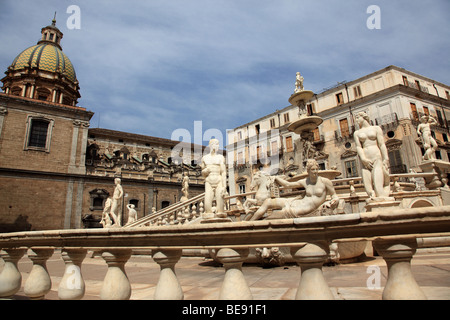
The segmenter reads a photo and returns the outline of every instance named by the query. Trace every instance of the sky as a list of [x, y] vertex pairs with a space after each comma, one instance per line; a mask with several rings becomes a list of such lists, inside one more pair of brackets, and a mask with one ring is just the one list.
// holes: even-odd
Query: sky
[[[288, 106], [288, 98], [294, 92], [295, 73], [300, 71], [305, 80], [305, 89], [319, 92], [342, 81], [351, 81], [391, 65], [401, 67], [450, 86], [450, 18], [450, 1], [388, 0], [276, 0], [183, 0], [81, 0], [0, 0], [0, 19], [2, 26], [0, 37], [0, 69], [5, 71], [19, 53], [39, 41], [41, 28], [50, 24], [56, 10], [56, 25], [64, 34], [61, 44], [64, 51], [74, 65], [80, 86], [81, 98], [78, 105], [96, 113], [91, 120], [91, 128], [102, 128], [178, 140], [174, 133], [181, 129], [191, 133], [191, 140], [199, 141], [194, 132], [194, 123], [201, 124], [201, 132], [217, 129], [225, 136], [227, 131]], [[73, 4], [79, 8], [79, 15], [70, 9]], [[380, 11], [367, 10], [372, 5], [376, 5]]]

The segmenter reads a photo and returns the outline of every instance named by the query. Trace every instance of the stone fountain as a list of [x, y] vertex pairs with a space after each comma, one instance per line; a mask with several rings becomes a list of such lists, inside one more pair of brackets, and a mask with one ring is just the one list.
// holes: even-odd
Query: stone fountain
[[[306, 104], [314, 95], [312, 91], [304, 89], [304, 84], [303, 86], [304, 79], [298, 71], [297, 73], [294, 93], [290, 96], [289, 101], [292, 105], [297, 106], [299, 110], [299, 119], [288, 126], [288, 130], [299, 135], [301, 140], [301, 149], [304, 150], [304, 161], [308, 159], [315, 159], [317, 152], [316, 148], [313, 143], [314, 139], [313, 130], [317, 129], [324, 121], [321, 117], [314, 115], [309, 115]], [[332, 180], [341, 174], [341, 172], [336, 170], [319, 170], [319, 175]], [[308, 173], [304, 172], [291, 178], [289, 181], [296, 181], [306, 177]]]

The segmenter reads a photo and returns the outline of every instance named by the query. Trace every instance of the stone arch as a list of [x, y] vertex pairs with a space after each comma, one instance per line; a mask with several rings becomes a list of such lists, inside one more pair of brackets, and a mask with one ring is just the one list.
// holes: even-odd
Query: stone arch
[[410, 204], [410, 208], [419, 208], [430, 207], [434, 207], [435, 205], [430, 201], [426, 199], [416, 199]]

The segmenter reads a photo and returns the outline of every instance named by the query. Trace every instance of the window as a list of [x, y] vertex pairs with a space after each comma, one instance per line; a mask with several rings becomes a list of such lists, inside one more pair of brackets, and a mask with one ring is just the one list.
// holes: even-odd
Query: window
[[425, 115], [429, 116], [430, 115], [429, 112], [429, 108], [425, 106], [424, 105], [423, 110]]
[[286, 137], [286, 148], [287, 152], [292, 152], [294, 148], [293, 147], [292, 136], [288, 136], [290, 137]]
[[35, 150], [49, 152], [50, 150], [51, 133], [52, 131], [54, 121], [53, 120], [40, 117], [29, 116], [27, 120], [27, 136], [26, 134], [24, 149], [27, 150]]
[[415, 82], [418, 90], [421, 90], [420, 82], [417, 80]]
[[46, 147], [47, 137], [49, 122], [44, 120], [33, 120], [31, 123], [31, 127], [28, 144], [29, 147], [45, 148]]
[[314, 103], [310, 103], [312, 104], [307, 104], [307, 109], [308, 115], [314, 115], [315, 111]]
[[237, 133], [238, 139], [238, 140], [242, 140], [242, 131], [240, 131]]
[[130, 201], [129, 199], [129, 204], [133, 204], [135, 207], [135, 209], [138, 209], [139, 205], [139, 200], [135, 199], [131, 199]]
[[410, 103], [411, 110], [412, 112], [412, 116], [414, 120], [418, 121], [419, 119], [418, 113], [417, 110], [415, 103]]
[[317, 128], [312, 131], [313, 133], [314, 141], [319, 141], [321, 140], [319, 128]]
[[343, 120], [339, 120], [339, 122], [341, 134], [342, 137], [349, 137], [350, 135], [348, 124], [348, 120], [346, 119], [341, 119]]
[[278, 153], [278, 142], [276, 141], [272, 141], [271, 144], [271, 155], [277, 155]]
[[406, 86], [408, 86], [408, 80], [406, 76], [402, 76], [403, 80], [403, 84]]
[[350, 161], [346, 161], [345, 164], [347, 178], [355, 177], [359, 176], [358, 175], [356, 164], [356, 160], [348, 160]]
[[341, 93], [340, 93], [336, 94], [336, 96], [337, 104], [340, 105], [344, 103], [343, 96], [343, 94]]
[[260, 125], [258, 124], [259, 125], [255, 125], [255, 129], [256, 135], [259, 135], [260, 133]]
[[284, 116], [284, 121], [285, 123], [289, 123], [290, 122], [289, 113], [285, 113]]
[[273, 118], [271, 119], [270, 120], [270, 126], [271, 128], [275, 128], [275, 119]]
[[445, 91], [447, 99], [450, 100], [450, 95], [449, 91]]
[[362, 97], [361, 89], [360, 86], [356, 86], [353, 88], [354, 92], [355, 99], [358, 98]]
[[170, 206], [170, 201], [162, 201], [161, 204], [161, 209], [163, 209], [169, 206]]
[[444, 126], [444, 121], [442, 117], [442, 113], [438, 110], [436, 110], [436, 114], [438, 123], [442, 126]]
[[246, 193], [246, 188], [245, 184], [240, 184], [239, 187], [239, 193], [242, 194]]

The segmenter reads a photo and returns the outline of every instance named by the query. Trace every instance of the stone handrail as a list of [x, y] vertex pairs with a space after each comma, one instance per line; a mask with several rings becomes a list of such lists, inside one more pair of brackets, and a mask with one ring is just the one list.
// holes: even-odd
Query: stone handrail
[[103, 283], [100, 297], [105, 300], [129, 299], [131, 295], [131, 286], [125, 270], [125, 264], [131, 256], [133, 249], [151, 249], [153, 259], [161, 268], [159, 281], [155, 293], [154, 299], [183, 299], [183, 290], [174, 271], [184, 249], [212, 249], [216, 259], [224, 265], [225, 274], [219, 298], [241, 300], [253, 298], [246, 281], [242, 264], [248, 255], [250, 248], [273, 247], [290, 247], [291, 255], [301, 268], [301, 272], [296, 299], [333, 299], [332, 294], [322, 274], [322, 266], [328, 255], [329, 245], [333, 240], [344, 241], [363, 239], [373, 241], [376, 250], [383, 256], [388, 268], [388, 278], [383, 293], [383, 299], [426, 299], [413, 277], [410, 262], [417, 248], [417, 238], [440, 235], [450, 231], [450, 206], [424, 208], [388, 210], [374, 212], [329, 216], [264, 221], [217, 223], [204, 223], [185, 225], [130, 228], [62, 230], [0, 234], [0, 247], [5, 264], [0, 277], [0, 297], [11, 297], [20, 290], [22, 278], [16, 264], [28, 250], [28, 257], [33, 261], [33, 267], [24, 285], [24, 293], [32, 299], [42, 299], [51, 289], [51, 279], [46, 267], [46, 261], [52, 254], [55, 248], [60, 248], [66, 267], [58, 292], [60, 299], [79, 299], [83, 297], [85, 286], [80, 267], [88, 250], [99, 250], [108, 267]]
[[124, 226], [126, 228], [141, 227], [145, 226], [160, 225], [167, 225], [165, 224], [173, 225], [181, 223], [186, 223], [191, 221], [199, 217], [203, 210], [203, 203], [205, 194], [203, 193], [194, 197], [182, 202], [178, 202], [157, 212], [154, 214], [148, 215], [134, 222]]

